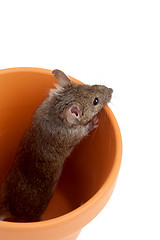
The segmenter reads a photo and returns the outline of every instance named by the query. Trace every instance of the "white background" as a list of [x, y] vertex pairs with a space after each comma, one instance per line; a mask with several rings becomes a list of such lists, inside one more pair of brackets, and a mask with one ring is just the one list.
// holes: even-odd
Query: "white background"
[[93, 84], [105, 84], [115, 90], [110, 106], [114, 113], [120, 126], [123, 140], [123, 155], [121, 168], [115, 190], [109, 202], [100, 214], [82, 230], [78, 240], [99, 239], [104, 240], [131, 239], [160, 239], [160, 131], [160, 58], [160, 2], [153, 0], [130, 0], [104, 1], [100, 0], [62, 1], [37, 0], [17, 1], [0, 0], [0, 69], [12, 67], [40, 67], [50, 69], [58, 68], [70, 75], [86, 83]]

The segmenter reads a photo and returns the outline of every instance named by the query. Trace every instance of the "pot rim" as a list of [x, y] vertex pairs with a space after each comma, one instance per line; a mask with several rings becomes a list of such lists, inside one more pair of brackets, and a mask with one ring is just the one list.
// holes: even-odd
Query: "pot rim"
[[[95, 214], [91, 214], [92, 216], [86, 218], [86, 212], [91, 212], [93, 207], [98, 204], [101, 199], [105, 197], [107, 190], [108, 192], [116, 180], [120, 167], [121, 163], [122, 151], [122, 140], [120, 130], [116, 119], [110, 108], [107, 106], [103, 107], [107, 113], [110, 120], [112, 124], [115, 136], [116, 148], [115, 159], [110, 173], [108, 177], [102, 186], [89, 200], [79, 207], [75, 209], [70, 212], [59, 217], [48, 220], [38, 222], [28, 223], [19, 223], [0, 221], [0, 228], [11, 230], [26, 231], [33, 230], [35, 231], [41, 229], [56, 228], [60, 227], [62, 232], [62, 224], [66, 228], [72, 225], [76, 225], [75, 227], [77, 230], [80, 229], [95, 217], [101, 210]], [[31, 67], [18, 67], [14, 68], [9, 68], [0, 70], [0, 75], [17, 72], [32, 72], [39, 73], [47, 75], [51, 75], [51, 70], [47, 69]], [[79, 224], [77, 219], [80, 217], [84, 220], [83, 225], [81, 220]], [[80, 83], [81, 82], [76, 79], [72, 77], [70, 78]], [[84, 219], [83, 217], [84, 214]]]

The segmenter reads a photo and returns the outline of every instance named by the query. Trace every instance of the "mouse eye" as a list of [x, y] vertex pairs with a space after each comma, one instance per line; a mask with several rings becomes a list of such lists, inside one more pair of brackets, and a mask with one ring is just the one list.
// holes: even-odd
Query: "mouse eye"
[[99, 103], [99, 99], [96, 97], [93, 102], [94, 105], [97, 105]]

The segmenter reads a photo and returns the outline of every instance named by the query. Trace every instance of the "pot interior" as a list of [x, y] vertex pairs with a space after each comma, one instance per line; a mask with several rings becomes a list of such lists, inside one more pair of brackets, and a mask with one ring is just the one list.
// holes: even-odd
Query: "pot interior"
[[[112, 125], [107, 113], [108, 108], [104, 108], [99, 115], [99, 125], [97, 129], [93, 131], [77, 145], [70, 156], [66, 161], [56, 190], [44, 214], [43, 220], [50, 219], [63, 215], [79, 207], [92, 197], [102, 186], [106, 180], [112, 168], [115, 156], [115, 152], [116, 148], [115, 143], [115, 137]], [[32, 120], [32, 116], [36, 109], [43, 100], [48, 95], [49, 89], [54, 87], [56, 80], [50, 71], [42, 71], [38, 70], [34, 71], [32, 69], [20, 71], [18, 70], [3, 71], [5, 72], [0, 74], [0, 154], [0, 181], [2, 181], [5, 175], [13, 163], [17, 147], [26, 128], [28, 128]], [[71, 78], [72, 80], [77, 82], [75, 79]]]

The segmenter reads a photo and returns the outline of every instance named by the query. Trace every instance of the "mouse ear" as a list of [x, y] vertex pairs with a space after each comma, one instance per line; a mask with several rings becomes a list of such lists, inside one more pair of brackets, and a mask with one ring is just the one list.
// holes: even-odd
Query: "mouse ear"
[[58, 85], [61, 85], [59, 86], [64, 87], [72, 83], [71, 82], [71, 81], [67, 75], [64, 74], [66, 73], [64, 73], [60, 70], [56, 69], [52, 71], [52, 73], [58, 81]]
[[81, 111], [79, 107], [80, 106], [74, 105], [73, 105], [67, 110], [66, 117], [68, 122], [72, 124], [77, 124], [80, 120], [81, 115]]

